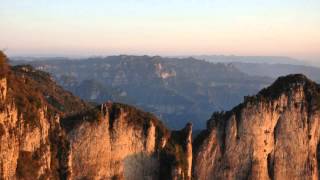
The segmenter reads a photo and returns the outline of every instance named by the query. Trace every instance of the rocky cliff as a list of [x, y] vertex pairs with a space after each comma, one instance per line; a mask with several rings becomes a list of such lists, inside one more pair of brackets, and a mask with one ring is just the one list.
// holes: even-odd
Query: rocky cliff
[[35, 70], [29, 66], [10, 67], [4, 54], [0, 53], [0, 179], [10, 180], [15, 179], [31, 180], [36, 179], [175, 179], [230, 179], [319, 179], [320, 159], [320, 130], [320, 86], [301, 75], [292, 75], [279, 78], [273, 85], [259, 92], [256, 96], [246, 97], [244, 102], [230, 111], [214, 113], [207, 123], [207, 129], [199, 134], [192, 145], [192, 124], [187, 124], [182, 130], [172, 131], [168, 130], [154, 115], [124, 104], [108, 102], [94, 107], [69, 93], [65, 91], [55, 83], [47, 73]]
[[151, 114], [143, 112], [133, 107], [127, 105], [115, 103], [107, 103], [99, 106], [86, 112], [74, 115], [62, 120], [62, 125], [67, 133], [67, 138], [70, 143], [68, 151], [68, 160], [70, 175], [70, 179], [80, 179], [84, 178], [91, 179], [169, 179], [191, 179], [191, 163], [188, 159], [192, 159], [191, 130], [191, 125], [187, 125], [183, 130], [175, 132], [169, 132], [156, 117]]
[[320, 86], [301, 75], [291, 75], [289, 76], [280, 78], [270, 87], [261, 91], [258, 95], [251, 97], [246, 97], [244, 102], [229, 112], [215, 113], [208, 122], [206, 130], [201, 133], [195, 141], [194, 145], [195, 153], [193, 169], [195, 179], [319, 179], [319, 162], [320, 156], [319, 152], [320, 120]]
[[46, 73], [35, 70], [29, 66], [9, 67], [5, 55], [0, 53], [0, 136], [0, 179], [10, 180], [15, 179], [144, 179], [191, 179], [192, 152], [191, 135], [192, 128], [190, 124], [180, 131], [171, 132], [154, 116], [124, 104], [108, 103], [95, 107], [89, 105], [56, 85]]
[[22, 77], [18, 79], [15, 72], [11, 71], [7, 64], [7, 59], [1, 52], [0, 63], [1, 74], [0, 85], [1, 92], [0, 97], [0, 179], [16, 179], [14, 178], [29, 179], [25, 177], [42, 178], [51, 178], [55, 174], [51, 170], [54, 165], [53, 152], [51, 151], [49, 133], [52, 130], [56, 128], [57, 119], [53, 116], [49, 117], [49, 113], [46, 105], [43, 104], [43, 99], [37, 95], [41, 94], [37, 91], [33, 91], [33, 88], [27, 89], [33, 82], [31, 79]]

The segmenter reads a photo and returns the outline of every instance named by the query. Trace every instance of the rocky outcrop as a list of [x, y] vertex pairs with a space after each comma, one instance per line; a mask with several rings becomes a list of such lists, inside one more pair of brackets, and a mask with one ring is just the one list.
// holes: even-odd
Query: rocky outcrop
[[20, 115], [15, 105], [7, 106], [0, 114], [0, 141], [1, 145], [0, 150], [0, 175], [1, 179], [39, 179], [43, 178], [48, 179], [53, 179], [55, 176], [53, 165], [54, 154], [52, 152], [49, 136], [49, 132], [51, 131], [51, 126], [46, 116], [46, 109], [39, 109], [39, 119], [36, 120], [39, 126], [34, 126], [26, 122], [23, 116]]
[[192, 142], [192, 125], [188, 124], [183, 129], [176, 131], [170, 131], [153, 115], [127, 105], [110, 102], [94, 107], [73, 96], [55, 84], [47, 73], [35, 70], [28, 66], [11, 67], [7, 66], [5, 56], [0, 53], [0, 109], [0, 179], [10, 180], [15, 179], [131, 179], [174, 179], [179, 180], [204, 179], [319, 179], [320, 159], [320, 86], [301, 75], [293, 75], [279, 78], [273, 85], [254, 96], [245, 98], [245, 102], [227, 112], [214, 113], [212, 117], [207, 124], [207, 128]]
[[160, 172], [161, 172], [160, 179], [191, 179], [192, 155], [192, 126], [189, 122], [184, 129], [177, 131], [173, 131], [170, 138], [166, 144], [161, 152], [160, 163], [161, 161]]
[[[146, 117], [141, 117], [146, 119], [144, 126], [130, 124], [130, 113], [121, 108], [116, 110], [120, 112], [115, 112], [116, 105], [106, 104], [101, 106], [101, 111], [95, 111], [89, 113], [97, 113], [99, 120], [94, 117], [93, 122], [86, 121], [76, 126], [69, 131], [67, 136], [70, 141], [70, 154], [69, 158], [70, 163], [71, 179], [80, 179], [84, 178], [91, 179], [110, 179], [114, 178], [135, 179], [155, 179], [158, 175], [159, 164], [157, 160], [156, 151], [157, 138], [160, 138], [155, 129], [157, 128], [150, 118]], [[65, 120], [68, 121], [79, 121], [76, 118]], [[115, 118], [113, 113], [117, 113]], [[65, 122], [66, 127], [69, 123]]]
[[[113, 103], [107, 103], [78, 115], [72, 116], [62, 121], [62, 125], [67, 131], [67, 138], [70, 142], [70, 146], [68, 154], [70, 177], [72, 179], [80, 179], [84, 178], [91, 179], [158, 179], [165, 174], [168, 179], [186, 179], [191, 178], [191, 162], [188, 165], [190, 169], [182, 169], [185, 156], [178, 153], [192, 152], [191, 141], [191, 125], [188, 125], [184, 130], [174, 133], [167, 130], [157, 118], [151, 114], [142, 112], [132, 107], [123, 104]], [[167, 153], [172, 153], [172, 159], [167, 159], [167, 161], [162, 161]], [[169, 161], [171, 167], [167, 169], [160, 168]], [[185, 139], [184, 142], [176, 140], [176, 133], [181, 135], [181, 140]], [[177, 152], [178, 149], [185, 149], [188, 151]], [[176, 168], [180, 168], [181, 170], [176, 174]], [[174, 152], [168, 152], [173, 148]]]
[[270, 87], [261, 91], [257, 96], [250, 97], [246, 97], [244, 102], [229, 112], [215, 113], [208, 122], [207, 129], [199, 135], [194, 144], [195, 149], [195, 155], [193, 169], [195, 179], [319, 179], [319, 165], [320, 111], [320, 90], [319, 86], [302, 75], [292, 75], [280, 78]]
[[6, 78], [2, 78], [1, 80], [0, 78], [0, 99], [1, 101], [5, 101], [7, 92], [7, 82]]
[[181, 131], [171, 132], [154, 116], [127, 105], [114, 103], [107, 103], [96, 107], [92, 107], [71, 94], [64, 91], [52, 81], [48, 74], [34, 69], [29, 66], [7, 67], [5, 56], [0, 53], [0, 69], [7, 69], [0, 74], [0, 179], [10, 180], [15, 179], [31, 180], [36, 179], [164, 179], [190, 179], [192, 158], [191, 133], [192, 129], [190, 124]]
[[[0, 179], [10, 180], [13, 179], [56, 179], [59, 177], [57, 171], [59, 167], [57, 156], [57, 145], [51, 142], [51, 137], [59, 135], [54, 132], [59, 128], [59, 117], [51, 115], [50, 109], [48, 109], [48, 106], [40, 96], [38, 91], [33, 91], [35, 87], [31, 88], [30, 83], [33, 82], [29, 78], [19, 77], [19, 81], [14, 71], [10, 71], [8, 66], [6, 69], [5, 73], [1, 72], [0, 89], [1, 89], [0, 98]], [[4, 70], [3, 66], [6, 66], [6, 59], [4, 55], [0, 53], [1, 59], [1, 69]]]

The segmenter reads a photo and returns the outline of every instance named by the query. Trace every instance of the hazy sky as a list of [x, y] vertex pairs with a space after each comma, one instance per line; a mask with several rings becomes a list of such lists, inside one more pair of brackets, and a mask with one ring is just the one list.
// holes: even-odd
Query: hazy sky
[[7, 48], [9, 55], [95, 55], [122, 54], [143, 54], [176, 55], [205, 54], [265, 55], [278, 55], [295, 57], [314, 60], [320, 57], [320, 0], [116, 0], [112, 1], [104, 0], [0, 0], [0, 48]]

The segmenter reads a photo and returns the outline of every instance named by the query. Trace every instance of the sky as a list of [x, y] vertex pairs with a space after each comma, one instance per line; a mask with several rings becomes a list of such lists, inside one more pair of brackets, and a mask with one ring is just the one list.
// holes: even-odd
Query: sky
[[5, 49], [8, 54], [13, 56], [24, 55], [41, 55], [78, 56], [128, 54], [167, 55], [194, 55], [211, 54], [260, 56], [288, 56], [310, 61], [320, 61], [320, 0], [173, 0], [53, 0], [0, 0], [0, 48]]

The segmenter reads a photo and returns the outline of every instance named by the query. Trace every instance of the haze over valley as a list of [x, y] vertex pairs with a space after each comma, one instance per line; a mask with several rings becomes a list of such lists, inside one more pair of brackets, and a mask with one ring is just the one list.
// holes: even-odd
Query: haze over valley
[[[155, 113], [160, 118], [171, 128], [176, 129], [182, 128], [189, 121], [194, 124], [194, 129], [201, 129], [205, 128], [206, 121], [214, 111], [224, 111], [229, 110], [243, 100], [244, 96], [253, 95], [263, 88], [271, 84], [277, 77], [290, 74], [305, 74], [319, 82], [320, 72], [319, 68], [300, 65], [281, 64], [277, 64], [277, 59], [267, 64], [268, 57], [260, 63], [250, 63], [255, 58], [237, 57], [233, 58], [242, 60], [237, 62], [231, 60], [226, 62], [222, 60], [212, 63], [201, 60], [190, 58], [165, 58], [158, 56], [138, 56], [122, 55], [120, 56], [111, 56], [104, 58], [94, 57], [86, 59], [54, 58], [36, 58], [33, 62], [31, 58], [27, 61], [12, 60], [12, 64], [31, 64], [37, 69], [49, 72], [61, 86], [87, 101], [99, 104], [109, 101], [119, 102], [134, 105], [146, 111]], [[293, 60], [286, 57], [285, 60]]]

